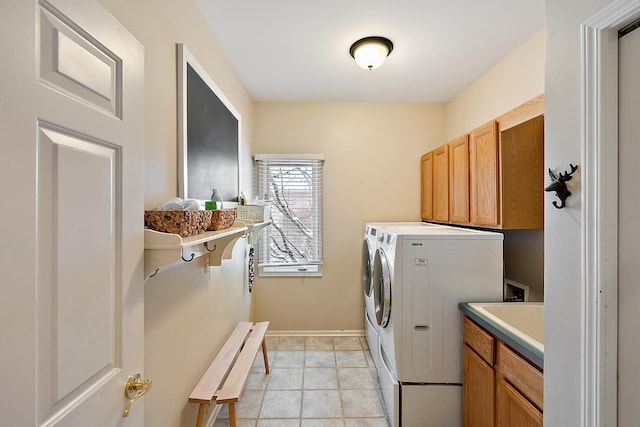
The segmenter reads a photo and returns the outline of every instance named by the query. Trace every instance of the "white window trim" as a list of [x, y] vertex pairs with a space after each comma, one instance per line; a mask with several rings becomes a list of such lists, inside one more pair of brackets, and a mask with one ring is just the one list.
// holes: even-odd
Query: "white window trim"
[[[265, 277], [323, 277], [323, 262], [312, 262], [310, 263], [300, 263], [280, 264], [258, 263], [258, 276]], [[325, 158], [324, 154], [254, 154], [254, 161], [258, 161], [281, 160], [285, 161], [290, 160], [297, 160], [320, 161], [324, 164]], [[322, 240], [318, 244], [323, 245]]]

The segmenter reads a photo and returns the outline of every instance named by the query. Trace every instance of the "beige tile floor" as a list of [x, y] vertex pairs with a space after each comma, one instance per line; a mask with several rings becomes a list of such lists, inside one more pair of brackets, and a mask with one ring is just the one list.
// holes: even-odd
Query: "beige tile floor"
[[[237, 408], [238, 427], [387, 427], [377, 375], [364, 337], [312, 337], [288, 336], [284, 337], [267, 337], [267, 348], [271, 370], [270, 375], [265, 375], [261, 353], [257, 358]], [[227, 405], [223, 405], [213, 427], [229, 427]]]

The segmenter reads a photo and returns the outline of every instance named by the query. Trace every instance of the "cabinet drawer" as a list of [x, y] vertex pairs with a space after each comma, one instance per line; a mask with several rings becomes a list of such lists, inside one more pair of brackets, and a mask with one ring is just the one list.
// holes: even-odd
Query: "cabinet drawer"
[[498, 343], [497, 358], [498, 374], [505, 379], [517, 389], [528, 399], [541, 410], [543, 409], [543, 373], [501, 342]]
[[467, 317], [465, 316], [463, 320], [463, 332], [464, 342], [472, 348], [486, 362], [491, 366], [494, 366], [494, 337], [492, 336]]

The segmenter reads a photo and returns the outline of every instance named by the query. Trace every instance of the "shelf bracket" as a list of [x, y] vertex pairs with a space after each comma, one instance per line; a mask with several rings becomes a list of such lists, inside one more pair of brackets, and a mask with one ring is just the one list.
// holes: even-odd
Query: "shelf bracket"
[[[233, 249], [233, 245], [242, 235], [247, 233], [247, 227], [234, 227], [225, 230], [211, 231], [188, 237], [184, 237], [174, 234], [157, 232], [153, 230], [145, 229], [145, 250], [144, 273], [146, 279], [156, 276], [160, 271], [174, 266], [182, 262], [190, 262], [203, 255], [209, 254], [209, 265], [218, 266], [222, 264], [222, 259], [230, 259]], [[217, 250], [223, 247], [223, 251]]]

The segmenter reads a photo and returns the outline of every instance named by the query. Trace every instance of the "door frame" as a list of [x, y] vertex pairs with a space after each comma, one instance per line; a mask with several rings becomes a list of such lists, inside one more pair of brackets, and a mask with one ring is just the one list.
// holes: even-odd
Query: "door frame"
[[640, 18], [640, 0], [628, 1], [615, 1], [585, 22], [581, 27], [581, 143], [582, 181], [584, 190], [581, 214], [581, 283], [583, 291], [581, 322], [582, 326], [581, 341], [582, 366], [581, 373], [581, 426], [617, 426], [617, 390], [618, 276], [618, 254], [617, 249], [618, 237], [618, 29]]

